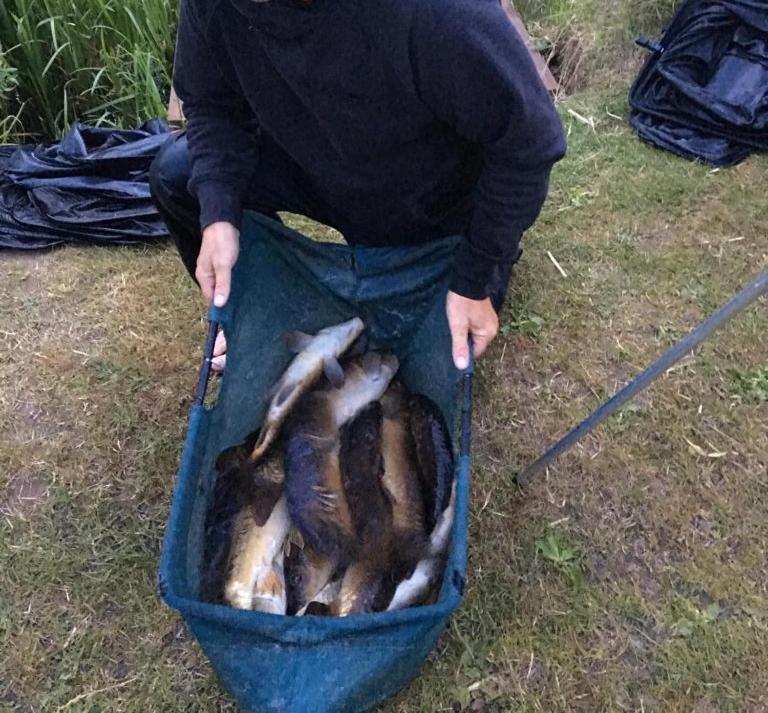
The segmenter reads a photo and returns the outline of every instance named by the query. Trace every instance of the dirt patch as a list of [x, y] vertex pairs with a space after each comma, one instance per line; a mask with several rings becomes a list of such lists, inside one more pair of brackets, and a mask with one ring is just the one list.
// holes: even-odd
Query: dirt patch
[[558, 95], [562, 97], [571, 95], [586, 84], [587, 77], [585, 55], [582, 38], [574, 31], [567, 29], [554, 39], [550, 46], [543, 53], [549, 67], [559, 86]]
[[35, 402], [26, 400], [18, 401], [15, 407], [16, 412], [26, 421], [32, 423], [36, 422], [39, 417], [43, 412], [42, 410]]
[[192, 638], [190, 631], [184, 622], [176, 622], [173, 627], [162, 636], [162, 644], [164, 648], [170, 651], [176, 652], [185, 650]]
[[532, 692], [539, 692], [543, 690], [547, 684], [549, 676], [548, 668], [544, 662], [536, 657], [533, 657], [528, 660], [523, 662], [517, 667], [515, 672], [518, 686], [520, 689]]
[[135, 666], [124, 656], [120, 656], [114, 661], [110, 672], [113, 679], [117, 681], [121, 681], [127, 678], [135, 670]]
[[673, 225], [664, 221], [652, 221], [637, 227], [632, 233], [632, 237], [638, 246], [649, 252], [654, 252], [662, 250], [671, 243], [678, 244], [682, 242], [687, 242], [687, 237], [683, 233], [678, 225]]
[[29, 516], [39, 507], [46, 503], [50, 497], [48, 481], [41, 477], [21, 474], [16, 474], [7, 486], [5, 495], [0, 502], [0, 513], [10, 516], [23, 517]]

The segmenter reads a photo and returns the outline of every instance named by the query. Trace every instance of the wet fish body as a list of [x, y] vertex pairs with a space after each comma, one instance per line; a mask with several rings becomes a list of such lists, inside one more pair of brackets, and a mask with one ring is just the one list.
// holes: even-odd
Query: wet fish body
[[332, 407], [324, 393], [312, 392], [304, 398], [286, 426], [284, 441], [284, 453], [287, 501], [291, 520], [299, 530], [310, 549], [336, 563], [347, 558], [353, 546], [353, 532], [351, 516], [341, 482], [338, 431]]
[[422, 395], [412, 395], [409, 400], [410, 426], [419, 466], [418, 471], [421, 483], [421, 489], [425, 507], [426, 526], [428, 531], [432, 531], [449, 502], [454, 475], [454, 461], [450, 435], [441, 412], [431, 400]]
[[426, 535], [419, 463], [413, 438], [411, 434], [411, 420], [407, 395], [401, 385], [392, 385], [382, 398], [383, 417], [381, 445], [384, 472], [382, 482], [392, 503], [394, 528], [403, 537], [414, 540], [423, 539]]
[[297, 615], [317, 615], [326, 616], [332, 614], [332, 605], [338, 599], [342, 582], [340, 578], [330, 582], [304, 607], [297, 612]]
[[331, 383], [340, 385], [343, 379], [343, 374], [338, 360], [364, 330], [364, 323], [358, 317], [346, 322], [323, 329], [313, 336], [297, 332], [291, 333], [288, 338], [289, 348], [298, 353], [274, 387], [274, 394], [267, 409], [261, 431], [250, 457], [252, 461], [259, 460], [276, 438], [283, 423], [300, 398], [312, 388], [324, 372]]
[[281, 549], [276, 556], [270, 568], [264, 570], [257, 579], [253, 592], [250, 608], [259, 612], [283, 615], [287, 614], [287, 596], [284, 567], [284, 554]]
[[374, 552], [379, 553], [388, 546], [393, 522], [392, 505], [383, 486], [384, 465], [382, 455], [382, 408], [380, 403], [374, 402], [364, 408], [358, 416], [342, 427], [340, 437], [340, 460], [342, 485], [350, 512], [351, 522], [359, 556], [368, 556]]
[[344, 385], [337, 389], [326, 389], [326, 393], [332, 406], [337, 427], [339, 428], [356, 417], [366, 406], [380, 399], [387, 389], [399, 367], [399, 362], [396, 356], [388, 353], [369, 352], [362, 357], [352, 360], [344, 366]]
[[249, 508], [244, 508], [238, 516], [232, 546], [231, 566], [224, 593], [225, 599], [231, 606], [242, 609], [250, 609], [258, 606], [259, 610], [285, 614], [286, 608], [286, 596], [282, 568], [282, 549], [290, 528], [290, 523], [285, 497], [281, 495], [264, 525], [258, 525]]
[[393, 546], [393, 507], [383, 485], [384, 466], [382, 454], [382, 405], [374, 401], [342, 429], [341, 450], [342, 481], [352, 517], [356, 546], [355, 560], [344, 573], [338, 598], [331, 607], [332, 613], [341, 616], [377, 611], [384, 607], [394, 591], [388, 576]]
[[[443, 571], [455, 514], [454, 462], [450, 436], [441, 413], [433, 402], [421, 395], [407, 396], [407, 406], [403, 405], [403, 393], [390, 389], [385, 398], [385, 411], [393, 415], [391, 420], [392, 438], [395, 444], [412, 444], [412, 451], [394, 449], [389, 461], [402, 464], [393, 472], [400, 474], [407, 472], [416, 474], [416, 483], [412, 478], [401, 486], [396, 479], [391, 487], [407, 493], [408, 502], [414, 502], [418, 499], [413, 493], [413, 487], [419, 491], [423, 516], [422, 525], [425, 537], [414, 544], [410, 553], [415, 560], [401, 564], [399, 581], [387, 609], [391, 611], [424, 603], [436, 590]], [[406, 522], [415, 516], [409, 512], [402, 519]], [[402, 429], [407, 427], [409, 438], [402, 435]], [[408, 551], [402, 545], [400, 551]]]
[[386, 572], [385, 563], [362, 559], [351, 564], [345, 571], [338, 596], [331, 606], [331, 613], [336, 616], [345, 616], [382, 611], [393, 596], [394, 587], [391, 579]]
[[234, 542], [246, 523], [254, 522], [260, 526], [265, 524], [282, 492], [283, 471], [280, 457], [269, 457], [256, 464], [248, 462], [248, 453], [241, 445], [225, 450], [217, 461], [217, 474], [205, 524], [204, 567], [201, 579], [200, 595], [202, 600], [214, 603], [223, 603], [225, 581], [235, 550]]
[[398, 368], [398, 360], [392, 355], [370, 355], [353, 361], [346, 366], [344, 385], [340, 388], [327, 388], [312, 392], [302, 399], [286, 424], [284, 437], [285, 483], [288, 507], [291, 518], [312, 550], [342, 565], [350, 561], [355, 549], [354, 527], [342, 480], [340, 459], [341, 427], [383, 394]]

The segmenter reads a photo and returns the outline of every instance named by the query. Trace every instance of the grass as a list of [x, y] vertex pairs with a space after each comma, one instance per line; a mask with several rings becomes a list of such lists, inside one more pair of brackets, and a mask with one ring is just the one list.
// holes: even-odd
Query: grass
[[629, 73], [645, 53], [633, 44], [639, 34], [658, 35], [676, 7], [681, 4], [681, 0], [635, 0], [631, 2], [612, 2], [608, 0], [513, 0], [513, 4], [524, 18], [534, 42], [547, 58], [561, 85], [561, 92], [567, 95], [589, 84], [611, 85], [615, 80], [621, 86]]
[[732, 393], [735, 398], [740, 401], [755, 402], [768, 402], [768, 368], [762, 368], [749, 371], [741, 371], [737, 369], [732, 370], [731, 374], [732, 378]]
[[[157, 0], [6, 0], [0, 6], [0, 48], [4, 48], [4, 64], [0, 61], [0, 109], [6, 108], [0, 115], [19, 117], [11, 123], [0, 123], [0, 132], [47, 138], [62, 134], [74, 120], [108, 126], [136, 126], [151, 116], [163, 116], [172, 65], [177, 3]], [[4, 65], [15, 73], [14, 87], [10, 91], [2, 69]]]
[[18, 117], [11, 111], [11, 97], [14, 92], [17, 85], [17, 72], [15, 68], [10, 66], [0, 43], [0, 144], [9, 142], [18, 124]]
[[[451, 711], [626, 711], [758, 713], [767, 709], [768, 582], [768, 407], [765, 398], [767, 340], [764, 299], [721, 330], [619, 414], [574, 448], [522, 493], [512, 485], [512, 475], [767, 265], [768, 223], [763, 196], [768, 160], [756, 157], [731, 170], [714, 172], [641, 145], [625, 124], [626, 88], [630, 73], [593, 80], [561, 105], [571, 151], [554, 172], [550, 199], [539, 223], [527, 237], [498, 338], [478, 368], [469, 579], [466, 600], [419, 678], [384, 709], [388, 713]], [[170, 245], [137, 249], [68, 248], [45, 253], [0, 255], [0, 384], [0, 711], [234, 712], [190, 634], [154, 593], [157, 560], [204, 335], [203, 308]], [[304, 220], [296, 226], [330, 237]], [[548, 251], [559, 261], [567, 278], [553, 266]]]

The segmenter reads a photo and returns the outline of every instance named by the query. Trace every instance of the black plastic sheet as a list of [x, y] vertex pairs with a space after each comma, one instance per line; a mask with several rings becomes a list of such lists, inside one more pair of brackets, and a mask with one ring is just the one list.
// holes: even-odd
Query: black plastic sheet
[[162, 120], [152, 119], [134, 131], [97, 128], [76, 124], [61, 141], [50, 144], [0, 147], [0, 247], [23, 249], [43, 248], [66, 242], [82, 242], [106, 244], [130, 244], [167, 238], [167, 230], [151, 199], [148, 178], [151, 162], [169, 136], [169, 128]]
[[768, 0], [686, 0], [669, 24], [660, 42], [650, 44], [653, 52], [645, 64], [630, 93], [631, 123], [641, 138], [656, 146], [714, 166], [731, 166], [741, 161], [754, 151], [768, 149]]

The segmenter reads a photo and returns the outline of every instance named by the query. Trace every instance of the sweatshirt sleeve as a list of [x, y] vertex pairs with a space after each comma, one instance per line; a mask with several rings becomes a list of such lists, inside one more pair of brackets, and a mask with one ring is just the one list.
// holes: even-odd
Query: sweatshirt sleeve
[[202, 229], [215, 222], [224, 221], [240, 227], [242, 216], [242, 200], [255, 164], [255, 121], [242, 92], [238, 91], [237, 80], [233, 67], [225, 66], [229, 61], [223, 48], [212, 48], [208, 35], [208, 29], [197, 14], [193, 0], [182, 0], [175, 58], [174, 85], [187, 119], [187, 133], [191, 164], [190, 192], [197, 197], [200, 204], [200, 225]]
[[410, 50], [416, 90], [423, 101], [437, 117], [466, 139], [479, 144], [484, 148], [483, 166], [474, 197], [474, 210], [466, 241], [458, 257], [456, 275], [451, 289], [474, 300], [488, 297], [495, 268], [511, 261], [516, 257], [521, 236], [537, 219], [547, 195], [550, 169], [565, 153], [565, 140], [561, 120], [541, 80], [525, 45], [507, 17], [498, 0], [437, 0], [423, 4], [424, 10], [414, 24], [410, 40]]

